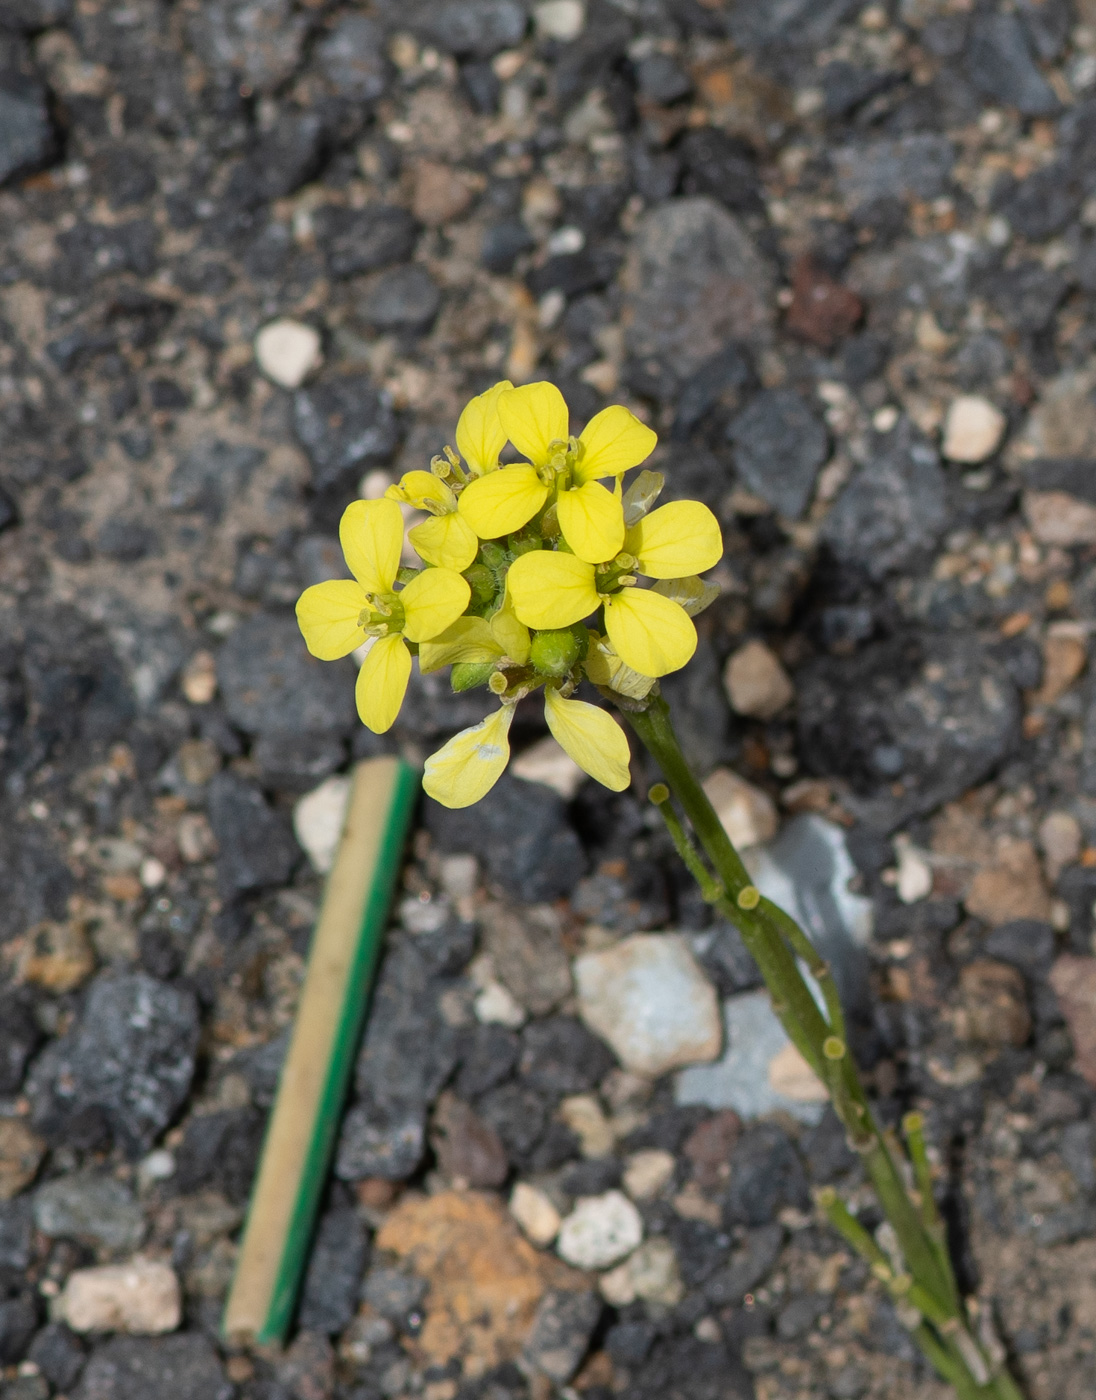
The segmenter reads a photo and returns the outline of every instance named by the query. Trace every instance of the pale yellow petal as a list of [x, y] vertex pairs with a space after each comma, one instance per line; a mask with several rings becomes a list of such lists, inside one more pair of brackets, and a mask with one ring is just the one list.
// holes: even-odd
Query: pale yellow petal
[[608, 712], [585, 702], [562, 698], [553, 686], [545, 691], [545, 716], [549, 729], [558, 742], [580, 768], [612, 791], [622, 791], [630, 785], [630, 751], [626, 736]]
[[559, 389], [548, 381], [541, 381], [505, 391], [499, 396], [498, 410], [503, 429], [514, 447], [537, 467], [547, 462], [549, 444], [554, 441], [567, 441], [569, 434], [569, 414], [566, 403]]
[[720, 595], [719, 584], [691, 575], [687, 575], [671, 580], [659, 580], [653, 584], [652, 590], [677, 603], [692, 617], [697, 616], [713, 603]]
[[399, 483], [389, 487], [385, 493], [386, 497], [409, 504], [420, 510], [433, 508], [439, 512], [450, 512], [456, 510], [456, 497], [449, 485], [431, 472], [423, 470], [414, 470], [404, 474]]
[[360, 500], [352, 502], [343, 513], [339, 529], [340, 541], [348, 567], [368, 593], [386, 593], [392, 590], [398, 569], [403, 543], [404, 529], [403, 516], [399, 504], [394, 500], [382, 498], [374, 500]]
[[652, 578], [670, 579], [701, 573], [717, 564], [723, 555], [723, 543], [719, 523], [710, 509], [698, 501], [680, 500], [662, 506], [642, 518], [626, 533], [625, 550], [637, 558], [639, 571]]
[[351, 580], [333, 580], [314, 585], [303, 592], [296, 605], [296, 616], [309, 652], [321, 660], [334, 660], [345, 656], [366, 639], [359, 618], [367, 603], [366, 595], [360, 584]]
[[534, 551], [518, 557], [510, 567], [507, 582], [517, 618], [531, 628], [552, 629], [566, 627], [581, 620], [597, 609], [601, 601], [596, 591], [594, 566], [564, 552]]
[[385, 733], [391, 726], [397, 717], [404, 698], [411, 670], [411, 656], [400, 634], [390, 634], [375, 641], [359, 671], [355, 691], [358, 713], [363, 723], [375, 733]]
[[529, 629], [517, 618], [509, 591], [505, 595], [503, 604], [490, 620], [491, 631], [496, 641], [502, 648], [505, 655], [512, 661], [518, 664], [523, 664], [528, 661], [530, 653], [530, 638]]
[[622, 502], [597, 481], [591, 481], [583, 485], [560, 493], [557, 502], [558, 521], [563, 535], [576, 557], [586, 562], [599, 563], [612, 559], [622, 549], [625, 533]]
[[399, 595], [405, 614], [403, 633], [410, 641], [418, 643], [431, 640], [445, 630], [461, 616], [470, 601], [471, 592], [468, 583], [459, 573], [447, 568], [430, 568], [423, 571], [408, 584]]
[[534, 469], [526, 464], [507, 467], [474, 480], [464, 489], [459, 498], [459, 509], [462, 516], [481, 539], [496, 539], [521, 528], [542, 508], [549, 490], [539, 479]]
[[693, 622], [679, 605], [651, 591], [633, 587], [624, 589], [605, 604], [605, 624], [608, 635], [617, 653], [625, 664], [645, 676], [659, 677], [682, 668], [693, 655], [697, 644], [697, 635]]
[[591, 633], [591, 643], [584, 665], [587, 677], [596, 685], [603, 686], [631, 699], [640, 700], [646, 697], [656, 682], [653, 677], [643, 675], [624, 664], [607, 639], [598, 638], [596, 633]]
[[479, 542], [474, 530], [464, 517], [455, 511], [448, 514], [433, 516], [408, 531], [408, 539], [424, 561], [438, 567], [463, 571], [472, 563], [478, 550]]
[[470, 616], [460, 618], [432, 640], [419, 644], [419, 668], [424, 674], [458, 662], [473, 663], [484, 663], [498, 660], [504, 653], [504, 649], [495, 637], [490, 623], [481, 617]]
[[575, 475], [580, 483], [607, 476], [619, 476], [646, 460], [657, 444], [657, 434], [623, 406], [613, 405], [599, 412], [587, 425], [579, 439], [580, 452]]
[[506, 442], [506, 432], [501, 423], [498, 411], [498, 401], [501, 394], [513, 387], [509, 380], [504, 380], [470, 401], [461, 414], [456, 431], [456, 444], [461, 457], [475, 473], [482, 474], [493, 471], [497, 467], [499, 455]]
[[426, 760], [422, 787], [430, 797], [449, 808], [463, 808], [471, 805], [484, 797], [504, 771], [510, 755], [508, 736], [514, 709], [513, 705], [506, 705], [479, 724], [456, 735], [437, 752]]

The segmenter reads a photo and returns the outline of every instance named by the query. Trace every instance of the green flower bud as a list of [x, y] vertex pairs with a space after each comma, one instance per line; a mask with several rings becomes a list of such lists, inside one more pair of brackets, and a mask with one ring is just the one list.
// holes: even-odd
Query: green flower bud
[[473, 611], [494, 602], [496, 592], [496, 585], [494, 573], [488, 565], [475, 560], [464, 572], [463, 576], [470, 586], [471, 592], [470, 606]]
[[574, 628], [534, 632], [531, 642], [530, 660], [538, 672], [544, 675], [565, 676], [581, 658], [582, 648]]
[[453, 692], [458, 693], [475, 688], [485, 683], [494, 670], [494, 664], [490, 662], [457, 662], [452, 665], [450, 679]]

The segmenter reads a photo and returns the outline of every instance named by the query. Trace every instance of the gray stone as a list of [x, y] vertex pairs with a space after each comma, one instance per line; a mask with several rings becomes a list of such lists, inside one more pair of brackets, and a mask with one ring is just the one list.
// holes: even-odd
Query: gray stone
[[251, 735], [279, 736], [308, 735], [334, 737], [351, 735], [357, 727], [353, 696], [355, 673], [351, 662], [320, 662], [309, 655], [294, 618], [259, 613], [236, 628], [221, 647], [217, 660], [217, 681], [228, 717], [236, 727]]
[[714, 1305], [739, 1307], [747, 1293], [751, 1292], [769, 1273], [775, 1264], [783, 1246], [784, 1230], [777, 1222], [745, 1229], [741, 1245], [732, 1251], [728, 1263], [705, 1282], [704, 1293]]
[[0, 994], [0, 1095], [16, 1095], [21, 1088], [27, 1063], [44, 1036], [34, 1014], [34, 1002], [27, 989], [12, 989]]
[[790, 1098], [772, 1087], [769, 1077], [770, 1063], [792, 1044], [772, 1009], [767, 991], [742, 993], [724, 1001], [725, 1042], [727, 1049], [722, 1058], [713, 1064], [688, 1066], [675, 1077], [675, 1101], [680, 1105], [701, 1104], [714, 1109], [732, 1108], [742, 1117], [748, 1119], [783, 1110], [800, 1121], [811, 1124], [819, 1122], [823, 1112], [823, 1103]]
[[248, 892], [286, 883], [299, 859], [299, 851], [287, 817], [269, 807], [259, 786], [230, 771], [223, 771], [215, 776], [209, 786], [209, 820], [218, 844], [217, 868], [218, 886], [222, 895], [229, 899]]
[[509, 1171], [509, 1162], [505, 1148], [498, 1134], [465, 1102], [446, 1090], [439, 1099], [433, 1115], [430, 1139], [440, 1170], [452, 1181], [465, 1183], [473, 1188], [498, 1187], [505, 1181]]
[[801, 516], [811, 500], [818, 471], [828, 456], [828, 435], [823, 424], [798, 394], [790, 390], [778, 389], [761, 393], [728, 425], [727, 436], [735, 448], [735, 466], [745, 485], [785, 516], [793, 519]]
[[34, 1196], [33, 1209], [35, 1227], [50, 1238], [66, 1238], [102, 1247], [112, 1252], [128, 1254], [138, 1248], [144, 1235], [144, 1221], [141, 1209], [130, 1190], [121, 1182], [110, 1176], [92, 1171], [57, 1178], [40, 1187]]
[[195, 15], [188, 25], [188, 36], [198, 55], [212, 68], [238, 73], [245, 83], [260, 92], [269, 92], [290, 77], [298, 64], [309, 21], [306, 13], [296, 12], [291, 0], [210, 0]]
[[403, 1325], [409, 1313], [419, 1307], [427, 1290], [427, 1281], [385, 1266], [374, 1266], [366, 1275], [361, 1292], [362, 1299], [384, 1318], [398, 1325]]
[[[19, 1296], [10, 1297], [0, 1302], [0, 1364], [12, 1365], [22, 1360], [32, 1339], [38, 1324], [38, 1311], [33, 1297], [25, 1293]], [[5, 1385], [0, 1393], [7, 1400], [12, 1387]], [[24, 1400], [32, 1400], [29, 1395]]]
[[586, 1353], [602, 1312], [602, 1303], [596, 1293], [556, 1290], [549, 1290], [540, 1300], [524, 1350], [524, 1357], [528, 1364], [546, 1375], [558, 1384], [565, 1384], [574, 1376]]
[[193, 1077], [199, 1030], [198, 1010], [193, 993], [139, 973], [116, 977], [101, 975], [92, 985], [77, 1026], [36, 1060], [26, 1086], [36, 1124], [50, 1140], [64, 1139], [72, 1123], [90, 1112], [100, 1112], [119, 1143], [134, 1156], [147, 1151], [183, 1103]]
[[1020, 706], [1016, 687], [1003, 666], [970, 636], [932, 636], [880, 642], [849, 658], [822, 658], [803, 669], [797, 676], [800, 752], [810, 772], [845, 777], [852, 787], [844, 800], [856, 815], [873, 826], [888, 831], [959, 796], [988, 776], [1019, 740]]
[[414, 1173], [422, 1159], [426, 1144], [426, 1109], [413, 1105], [391, 1108], [357, 1104], [348, 1111], [343, 1122], [337, 1148], [334, 1171], [340, 1179], [352, 1181], [373, 1178], [396, 1181], [403, 1180]]
[[316, 47], [315, 54], [317, 66], [339, 96], [358, 102], [372, 102], [383, 94], [391, 73], [391, 67], [385, 56], [385, 36], [382, 28], [368, 15], [350, 14], [343, 17]]
[[521, 42], [527, 23], [527, 7], [518, 0], [452, 0], [441, 6], [430, 0], [414, 0], [397, 7], [403, 22], [444, 49], [458, 56], [485, 59], [504, 49], [513, 48]]
[[738, 1143], [731, 1162], [731, 1180], [726, 1199], [725, 1216], [728, 1222], [760, 1227], [771, 1222], [781, 1208], [789, 1206], [802, 1210], [808, 1207], [810, 1200], [805, 1172], [790, 1136], [777, 1123], [759, 1123], [748, 1128]]
[[665, 378], [674, 385], [686, 380], [730, 341], [767, 341], [772, 323], [773, 277], [740, 220], [711, 198], [701, 196], [668, 201], [644, 215], [635, 232], [626, 269], [628, 350], [640, 366], [644, 378]]
[[30, 173], [42, 167], [49, 160], [54, 148], [54, 137], [47, 110], [45, 89], [38, 83], [20, 74], [0, 74], [0, 185], [11, 178]]
[[482, 906], [477, 914], [485, 950], [490, 955], [496, 975], [522, 1006], [534, 1015], [541, 1016], [554, 1009], [572, 990], [570, 964], [562, 943], [562, 932], [558, 914], [548, 905], [521, 910], [498, 901]]
[[356, 1311], [359, 1289], [368, 1251], [368, 1241], [365, 1228], [355, 1210], [349, 1207], [336, 1207], [324, 1213], [316, 1232], [303, 1285], [298, 1320], [302, 1328], [331, 1335], [341, 1332], [348, 1326]]
[[37, 1334], [29, 1350], [28, 1359], [38, 1367], [41, 1374], [59, 1393], [70, 1393], [87, 1361], [84, 1347], [68, 1327], [61, 1323], [50, 1323]]
[[147, 1400], [154, 1395], [157, 1400], [232, 1400], [234, 1391], [210, 1342], [201, 1333], [188, 1333], [160, 1338], [113, 1337], [94, 1350], [72, 1395], [72, 1400]]
[[22, 1276], [30, 1265], [33, 1245], [33, 1227], [30, 1201], [23, 1197], [7, 1202], [0, 1202], [0, 1277], [7, 1273]]
[[777, 45], [810, 45], [823, 42], [832, 34], [833, 30], [859, 7], [856, 0], [742, 0], [733, 8], [728, 25], [731, 35], [737, 43], [747, 50], [765, 49]]
[[862, 465], [840, 495], [823, 526], [822, 539], [841, 563], [856, 566], [875, 581], [911, 565], [936, 545], [949, 521], [945, 477], [935, 450], [904, 422], [889, 435], [876, 440], [870, 459]]
[[367, 377], [350, 375], [324, 380], [297, 393], [294, 400], [294, 417], [297, 436], [311, 462], [313, 485], [319, 491], [338, 485], [347, 475], [387, 461], [398, 446], [399, 436], [395, 416], [388, 402]]
[[317, 235], [330, 275], [342, 279], [374, 271], [409, 259], [414, 251], [420, 227], [409, 211], [397, 205], [371, 204], [360, 211], [331, 205], [317, 211], [314, 220]]
[[214, 520], [219, 519], [226, 505], [242, 492], [255, 469], [265, 459], [266, 451], [250, 445], [229, 443], [216, 438], [195, 447], [183, 455], [169, 479], [166, 505], [174, 511], [199, 511]]
[[0, 942], [21, 934], [39, 922], [63, 918], [72, 888], [72, 878], [63, 860], [45, 835], [38, 831], [6, 823], [0, 833], [0, 867], [4, 872], [4, 898], [0, 902]]
[[379, 331], [418, 332], [426, 330], [434, 320], [441, 303], [441, 293], [425, 268], [416, 262], [382, 273], [361, 300], [361, 314], [368, 323]]
[[73, 7], [73, 0], [5, 0], [3, 12], [0, 16], [0, 27], [31, 32], [61, 23], [70, 15]]
[[955, 151], [950, 141], [940, 135], [916, 133], [911, 135], [840, 147], [831, 156], [840, 190], [848, 203], [854, 207], [889, 198], [908, 199], [932, 199], [945, 191], [955, 159]]
[[1016, 13], [982, 13], [974, 19], [966, 51], [966, 72], [971, 81], [990, 99], [1016, 108], [1025, 116], [1052, 115], [1060, 110], [1060, 102], [1054, 90], [1038, 68], [1024, 24]]

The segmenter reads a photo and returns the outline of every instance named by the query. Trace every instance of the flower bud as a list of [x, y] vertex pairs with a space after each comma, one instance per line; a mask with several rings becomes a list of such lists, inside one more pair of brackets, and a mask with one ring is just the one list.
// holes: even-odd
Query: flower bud
[[471, 591], [470, 608], [475, 609], [482, 607], [494, 601], [496, 594], [496, 584], [493, 572], [486, 564], [476, 561], [465, 570], [463, 576], [470, 586]]
[[538, 672], [544, 675], [565, 676], [584, 657], [588, 643], [588, 635], [585, 628], [579, 625], [563, 629], [542, 631], [534, 633], [531, 641], [530, 660]]
[[457, 662], [452, 665], [450, 679], [453, 692], [458, 693], [475, 688], [487, 681], [494, 668], [493, 663], [489, 662]]

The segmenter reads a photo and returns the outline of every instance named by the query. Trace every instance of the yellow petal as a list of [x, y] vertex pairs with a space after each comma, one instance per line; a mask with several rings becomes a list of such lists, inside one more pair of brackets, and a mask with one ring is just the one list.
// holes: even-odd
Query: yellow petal
[[490, 620], [491, 633], [508, 658], [519, 665], [528, 661], [530, 653], [530, 637], [528, 628], [517, 618], [509, 591], [507, 589], [503, 604]]
[[473, 616], [460, 618], [431, 640], [420, 644], [419, 653], [420, 670], [424, 674], [458, 662], [484, 663], [499, 659], [504, 653], [504, 647], [496, 640], [491, 626], [485, 619]]
[[468, 582], [458, 573], [448, 568], [431, 568], [425, 570], [412, 580], [399, 595], [405, 614], [403, 633], [410, 641], [419, 643], [433, 639], [458, 619], [467, 607], [471, 594]]
[[599, 638], [596, 633], [591, 633], [591, 642], [584, 666], [587, 676], [594, 684], [606, 687], [629, 698], [639, 700], [646, 697], [655, 683], [654, 677], [645, 676], [625, 665], [607, 640]]
[[607, 476], [619, 476], [642, 462], [650, 455], [657, 443], [657, 434], [623, 406], [613, 405], [599, 412], [587, 425], [579, 439], [580, 452], [575, 475], [580, 483]]
[[450, 512], [456, 510], [456, 497], [449, 485], [431, 472], [423, 470], [414, 470], [404, 474], [399, 483], [389, 487], [385, 493], [386, 497], [409, 504], [421, 510], [433, 508], [440, 512]]
[[625, 533], [622, 503], [608, 490], [595, 480], [578, 487], [561, 492], [557, 500], [557, 511], [561, 531], [569, 546], [580, 560], [592, 563], [600, 563], [611, 559], [622, 549]]
[[545, 716], [549, 729], [561, 746], [584, 771], [611, 790], [622, 791], [630, 785], [630, 753], [627, 738], [606, 710], [585, 702], [562, 698], [553, 686], [545, 691]]
[[444, 806], [451, 808], [464, 808], [480, 800], [491, 788], [505, 769], [510, 754], [508, 734], [515, 706], [505, 704], [501, 709], [477, 725], [457, 734], [437, 752], [426, 760], [423, 782], [425, 792]]
[[549, 382], [541, 381], [506, 391], [499, 396], [498, 410], [503, 429], [515, 448], [537, 467], [547, 462], [549, 444], [554, 441], [567, 441], [569, 434], [569, 415], [566, 403], [559, 389]]
[[309, 652], [321, 660], [334, 660], [346, 655], [365, 640], [359, 619], [362, 611], [367, 605], [366, 595], [360, 584], [351, 580], [326, 581], [308, 588], [300, 597], [296, 606], [296, 616]]
[[699, 615], [720, 596], [719, 584], [699, 578], [692, 574], [671, 580], [659, 580], [653, 586], [653, 591], [662, 595], [679, 604], [691, 618]]
[[461, 457], [476, 474], [483, 474], [494, 470], [498, 464], [498, 458], [506, 441], [506, 432], [499, 419], [498, 402], [500, 395], [513, 387], [509, 380], [504, 380], [470, 401], [461, 414], [456, 431], [456, 444]]
[[683, 500], [667, 504], [640, 519], [626, 534], [625, 549], [637, 558], [639, 571], [652, 578], [671, 579], [699, 573], [712, 567], [722, 558], [723, 544], [719, 523], [711, 510], [700, 502]]
[[340, 541], [348, 567], [368, 593], [384, 593], [392, 590], [398, 570], [404, 535], [403, 515], [397, 501], [382, 498], [375, 500], [360, 500], [352, 502], [343, 513], [339, 529]]
[[549, 493], [531, 466], [516, 464], [471, 481], [461, 494], [459, 500], [459, 512], [481, 539], [495, 539], [522, 528], [540, 509]]
[[472, 563], [478, 550], [479, 542], [473, 529], [461, 515], [455, 511], [448, 514], [432, 516], [407, 532], [410, 542], [424, 561], [437, 567], [463, 571]]
[[624, 589], [605, 604], [605, 624], [609, 638], [623, 663], [644, 675], [656, 678], [682, 668], [693, 655], [697, 644], [697, 635], [693, 622], [679, 605], [651, 591], [633, 587]]
[[400, 634], [390, 634], [375, 641], [359, 671], [355, 691], [358, 713], [363, 723], [375, 733], [384, 733], [389, 729], [397, 717], [404, 698], [411, 670], [411, 656]]
[[564, 552], [534, 551], [518, 557], [511, 566], [506, 580], [517, 618], [531, 628], [562, 628], [581, 620], [597, 609], [601, 602], [596, 590], [594, 566]]

